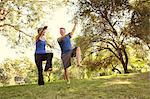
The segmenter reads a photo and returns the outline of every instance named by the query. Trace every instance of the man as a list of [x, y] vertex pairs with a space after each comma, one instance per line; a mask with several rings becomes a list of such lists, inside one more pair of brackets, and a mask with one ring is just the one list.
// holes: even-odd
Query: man
[[66, 35], [66, 31], [65, 28], [60, 28], [60, 32], [61, 36], [62, 37], [58, 38], [58, 42], [60, 46], [61, 50], [61, 58], [63, 63], [64, 69], [64, 79], [68, 80], [67, 81], [67, 84], [71, 83], [70, 82], [68, 75], [68, 67], [72, 66], [71, 65], [71, 57], [75, 57], [76, 55], [77, 61], [77, 66], [81, 66], [80, 62], [81, 60], [81, 52], [80, 47], [74, 47], [76, 48], [72, 49], [71, 41], [70, 40], [74, 33], [76, 28], [77, 23], [75, 22], [74, 26], [71, 32], [67, 34]]

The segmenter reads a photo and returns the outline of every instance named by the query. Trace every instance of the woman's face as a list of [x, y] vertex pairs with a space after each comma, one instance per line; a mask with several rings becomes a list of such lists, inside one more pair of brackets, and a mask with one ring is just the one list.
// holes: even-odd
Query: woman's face
[[45, 36], [46, 30], [47, 29], [43, 30], [42, 35], [43, 36]]

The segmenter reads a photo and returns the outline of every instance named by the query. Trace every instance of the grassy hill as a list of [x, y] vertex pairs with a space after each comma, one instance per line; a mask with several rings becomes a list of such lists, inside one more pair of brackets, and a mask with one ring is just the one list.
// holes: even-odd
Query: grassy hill
[[137, 74], [120, 75], [114, 76], [105, 76], [98, 79], [88, 80], [71, 80], [71, 84], [69, 85], [67, 85], [65, 81], [60, 81], [48, 83], [43, 86], [33, 85], [10, 86], [4, 87], [0, 87], [0, 99], [150, 99], [150, 74], [148, 71], [147, 73]]

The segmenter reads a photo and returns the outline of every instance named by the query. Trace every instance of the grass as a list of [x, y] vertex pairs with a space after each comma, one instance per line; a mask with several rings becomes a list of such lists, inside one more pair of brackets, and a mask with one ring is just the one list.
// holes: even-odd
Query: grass
[[102, 77], [98, 79], [86, 80], [71, 80], [71, 84], [69, 85], [67, 85], [65, 81], [60, 81], [48, 83], [43, 86], [33, 85], [20, 85], [14, 86], [0, 87], [0, 99], [150, 99], [150, 72], [146, 72], [148, 73], [136, 74], [121, 75], [113, 76], [108, 76]]

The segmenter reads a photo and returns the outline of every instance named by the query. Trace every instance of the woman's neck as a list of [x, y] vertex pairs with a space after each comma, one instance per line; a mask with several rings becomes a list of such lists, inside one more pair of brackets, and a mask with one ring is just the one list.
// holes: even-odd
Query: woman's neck
[[39, 39], [43, 41], [45, 41], [45, 36], [41, 36]]

